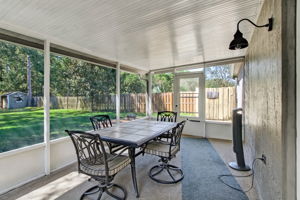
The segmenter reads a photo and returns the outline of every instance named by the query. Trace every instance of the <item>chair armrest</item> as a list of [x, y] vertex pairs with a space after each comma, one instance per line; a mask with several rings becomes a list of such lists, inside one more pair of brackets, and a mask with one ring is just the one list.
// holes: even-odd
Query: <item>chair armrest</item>
[[125, 148], [120, 152], [112, 157], [106, 160], [108, 161], [108, 162], [113, 160], [117, 157], [121, 155], [124, 151], [130, 149], [127, 147]]
[[171, 142], [159, 140], [157, 140], [154, 142], [166, 145], [171, 145]]

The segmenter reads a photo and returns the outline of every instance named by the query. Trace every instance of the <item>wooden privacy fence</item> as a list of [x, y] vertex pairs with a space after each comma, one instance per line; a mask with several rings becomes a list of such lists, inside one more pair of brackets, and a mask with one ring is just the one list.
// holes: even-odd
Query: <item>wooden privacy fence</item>
[[[50, 99], [50, 104], [52, 109], [68, 109], [85, 110], [100, 111], [107, 112], [116, 110], [116, 96], [108, 94], [109, 95], [103, 95], [92, 98], [90, 97], [73, 97], [51, 96]], [[146, 113], [146, 104], [145, 102], [146, 98], [146, 94], [121, 94], [120, 102], [120, 106], [121, 112], [127, 112]], [[34, 97], [34, 104], [39, 107], [43, 106], [43, 97]]]
[[193, 114], [194, 113], [198, 113], [199, 101], [199, 93], [181, 92], [180, 95], [180, 112], [183, 113], [189, 113]]
[[[235, 87], [225, 87], [221, 88], [206, 88], [206, 115], [206, 119], [211, 120], [231, 120], [232, 114], [232, 110], [237, 107], [236, 106], [236, 91]], [[207, 98], [210, 94], [215, 94], [219, 97], [217, 98], [210, 98], [212, 99]]]
[[121, 94], [120, 99], [120, 108], [121, 112], [135, 112], [146, 113], [146, 94], [142, 93], [138, 93], [140, 94]]
[[[234, 87], [225, 87], [223, 88], [206, 88], [206, 119], [211, 120], [230, 120], [232, 111], [236, 106], [236, 92]], [[99, 96], [93, 98], [89, 97], [65, 97], [51, 96], [50, 100], [52, 109], [70, 109], [87, 110], [108, 112], [109, 111], [115, 111], [116, 100], [115, 95], [108, 94]], [[121, 112], [133, 112], [146, 113], [146, 94], [142, 94], [121, 94], [120, 103], [120, 108]], [[152, 106], [153, 112], [168, 110], [173, 110], [173, 93], [154, 93], [152, 96]], [[198, 93], [181, 93], [180, 103], [181, 101], [181, 112], [188, 113], [196, 113], [198, 109]], [[36, 106], [43, 106], [43, 97], [34, 97], [34, 102]]]
[[173, 110], [173, 93], [171, 92], [169, 93], [153, 93], [152, 96], [152, 108], [153, 112], [164, 111], [164, 110], [171, 111]]
[[[211, 120], [231, 120], [232, 109], [236, 108], [236, 91], [235, 87], [224, 87], [222, 88], [207, 88], [205, 93], [206, 97], [206, 119]], [[165, 110], [173, 110], [173, 93], [156, 93], [152, 95], [152, 108], [154, 112]], [[198, 104], [198, 93], [181, 93], [180, 104], [181, 102], [181, 112], [188, 113], [193, 113], [197, 112], [198, 108], [197, 104]]]

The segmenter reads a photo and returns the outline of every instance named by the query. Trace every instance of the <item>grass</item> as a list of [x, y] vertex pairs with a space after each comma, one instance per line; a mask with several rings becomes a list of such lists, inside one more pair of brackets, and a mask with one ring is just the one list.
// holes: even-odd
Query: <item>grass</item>
[[[4, 110], [0, 110], [0, 152], [3, 152], [34, 144], [43, 142], [44, 113], [43, 108], [23, 108], [25, 109]], [[95, 112], [78, 110], [68, 109], [50, 109], [50, 125], [51, 139], [54, 139], [66, 136], [65, 129], [74, 130], [91, 130], [92, 127], [88, 117], [98, 114], [108, 114], [112, 120], [116, 118], [115, 112]], [[146, 115], [143, 113], [137, 113], [138, 118]], [[125, 118], [127, 115], [127, 113], [121, 113], [121, 118]]]

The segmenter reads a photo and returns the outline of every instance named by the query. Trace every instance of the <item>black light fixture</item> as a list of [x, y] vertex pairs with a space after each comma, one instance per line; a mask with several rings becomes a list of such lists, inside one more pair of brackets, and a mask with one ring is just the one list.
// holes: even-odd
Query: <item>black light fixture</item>
[[269, 23], [264, 25], [257, 25], [250, 20], [245, 18], [239, 21], [237, 25], [237, 30], [235, 34], [234, 33], [234, 38], [230, 44], [229, 47], [230, 50], [242, 49], [248, 47], [248, 42], [244, 37], [243, 39], [243, 35], [240, 31], [239, 28], [239, 24], [243, 21], [247, 21], [249, 22], [256, 27], [260, 28], [263, 27], [268, 27], [268, 31], [271, 31], [273, 27], [273, 18], [269, 18]]

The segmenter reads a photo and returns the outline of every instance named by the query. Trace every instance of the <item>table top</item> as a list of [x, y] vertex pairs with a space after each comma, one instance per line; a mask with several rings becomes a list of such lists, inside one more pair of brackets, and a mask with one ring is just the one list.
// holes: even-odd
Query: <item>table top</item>
[[166, 122], [146, 120], [136, 120], [132, 121], [118, 124], [112, 127], [94, 131], [89, 131], [90, 133], [95, 134], [99, 134], [103, 141], [111, 142], [122, 145], [134, 147], [138, 147], [168, 131], [175, 127], [176, 127], [177, 123], [171, 122]]

